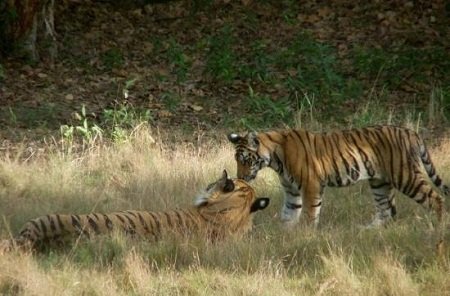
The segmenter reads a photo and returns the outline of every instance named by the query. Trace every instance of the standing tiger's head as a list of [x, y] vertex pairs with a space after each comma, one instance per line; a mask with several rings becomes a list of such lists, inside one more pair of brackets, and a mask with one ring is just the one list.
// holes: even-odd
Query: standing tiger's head
[[260, 141], [258, 138], [256, 133], [251, 132], [244, 136], [239, 136], [238, 134], [232, 133], [228, 135], [228, 140], [235, 145], [235, 157], [237, 164], [237, 177], [245, 180], [250, 181], [256, 178], [258, 171], [263, 168], [268, 166], [270, 162], [270, 158], [269, 153], [263, 153], [260, 148]]
[[207, 187], [205, 192], [197, 198], [195, 205], [201, 215], [205, 217], [215, 225], [222, 225], [226, 231], [234, 233], [241, 229], [243, 233], [251, 227], [253, 213], [259, 210], [265, 209], [269, 204], [269, 198], [263, 197], [257, 198], [255, 190], [246, 182], [240, 179], [229, 179], [226, 170], [224, 170], [221, 178]]

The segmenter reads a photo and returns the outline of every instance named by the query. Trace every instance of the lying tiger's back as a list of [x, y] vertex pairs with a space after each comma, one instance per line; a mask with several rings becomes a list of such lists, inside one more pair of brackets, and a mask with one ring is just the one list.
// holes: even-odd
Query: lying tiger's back
[[29, 244], [33, 246], [36, 242], [58, 238], [62, 238], [69, 235], [82, 236], [89, 238], [93, 235], [107, 234], [113, 231], [121, 231], [127, 234], [145, 237], [149, 239], [156, 240], [168, 232], [179, 233], [179, 234], [198, 231], [202, 222], [197, 212], [193, 209], [181, 209], [162, 212], [142, 211], [136, 211], [132, 210], [116, 212], [106, 214], [100, 213], [93, 213], [81, 215], [73, 215], [55, 214], [43, 216], [31, 220], [26, 223], [15, 240], [16, 244], [21, 245]]
[[221, 178], [208, 186], [206, 190], [198, 197], [194, 207], [164, 211], [143, 211], [129, 210], [105, 214], [101, 213], [93, 213], [80, 215], [70, 214], [55, 214], [38, 217], [27, 222], [17, 236], [10, 240], [1, 241], [0, 250], [8, 250], [15, 246], [28, 248], [37, 246], [35, 244], [69, 238], [85, 237], [89, 238], [93, 235], [107, 234], [113, 231], [119, 231], [134, 236], [141, 237], [155, 241], [165, 237], [169, 234], [178, 234], [185, 235], [196, 234], [205, 235], [207, 239], [219, 239], [229, 235], [241, 235], [250, 229], [252, 224], [252, 213], [265, 208], [269, 203], [268, 198], [257, 198], [254, 190], [247, 182], [237, 179], [229, 179], [225, 170]]

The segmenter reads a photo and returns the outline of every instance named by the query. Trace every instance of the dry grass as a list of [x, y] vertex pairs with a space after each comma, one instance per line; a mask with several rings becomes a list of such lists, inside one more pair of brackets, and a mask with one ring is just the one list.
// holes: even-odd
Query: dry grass
[[[372, 200], [365, 184], [326, 191], [319, 229], [315, 231], [302, 224], [291, 231], [284, 230], [279, 222], [278, 214], [282, 201], [280, 187], [276, 176], [266, 169], [254, 184], [259, 195], [272, 197], [271, 207], [256, 216], [254, 231], [243, 240], [231, 240], [211, 245], [206, 244], [201, 238], [184, 241], [172, 240], [151, 244], [116, 235], [82, 242], [72, 249], [50, 250], [36, 255], [11, 253], [0, 255], [0, 294], [25, 295], [153, 295], [346, 295], [444, 295], [450, 293], [450, 230], [446, 235], [446, 248], [442, 258], [435, 256], [432, 226], [433, 216], [398, 193], [399, 214], [397, 221], [387, 228], [363, 230], [360, 226], [370, 222], [373, 212]], [[47, 213], [89, 212], [93, 210], [106, 212], [123, 209], [148, 209], [159, 210], [190, 205], [199, 190], [218, 177], [224, 168], [235, 174], [232, 146], [225, 143], [206, 144], [200, 149], [185, 145], [172, 149], [154, 143], [147, 129], [133, 135], [128, 143], [117, 145], [97, 145], [79, 155], [69, 155], [54, 151], [35, 155], [25, 161], [22, 157], [3, 156], [0, 160], [0, 214], [2, 218], [0, 238], [5, 238], [16, 232], [26, 220]], [[450, 180], [450, 142], [446, 141], [431, 151], [443, 180]]]

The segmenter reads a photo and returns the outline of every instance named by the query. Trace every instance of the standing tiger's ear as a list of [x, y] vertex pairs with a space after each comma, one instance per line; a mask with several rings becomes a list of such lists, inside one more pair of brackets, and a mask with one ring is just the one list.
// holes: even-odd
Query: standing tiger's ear
[[250, 213], [256, 212], [256, 211], [265, 209], [269, 204], [270, 203], [270, 199], [266, 197], [262, 197], [264, 198], [257, 198], [251, 206], [250, 211]]
[[228, 135], [228, 139], [231, 143], [235, 144], [237, 144], [241, 141], [242, 137], [235, 133], [231, 133]]

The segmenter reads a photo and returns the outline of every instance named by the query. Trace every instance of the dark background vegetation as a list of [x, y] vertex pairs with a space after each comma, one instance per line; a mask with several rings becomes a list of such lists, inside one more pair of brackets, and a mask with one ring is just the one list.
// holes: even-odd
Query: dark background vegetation
[[[444, 1], [314, 1], [232, 0], [162, 1], [72, 1], [56, 1], [54, 9], [58, 55], [53, 60], [48, 53], [49, 43], [38, 40], [39, 60], [31, 60], [3, 34], [0, 67], [0, 135], [3, 141], [39, 140], [43, 135], [91, 137], [98, 133], [116, 138], [142, 121], [147, 121], [153, 127], [179, 135], [189, 142], [200, 134], [220, 135], [231, 130], [264, 129], [299, 125], [300, 120], [311, 118], [327, 127], [344, 127], [389, 122], [400, 124], [407, 120], [423, 124], [428, 130], [440, 135], [447, 130], [450, 104], [450, 6]], [[6, 9], [5, 2], [0, 5], [1, 13], [0, 30], [4, 30], [10, 19], [18, 18], [16, 11]]]

